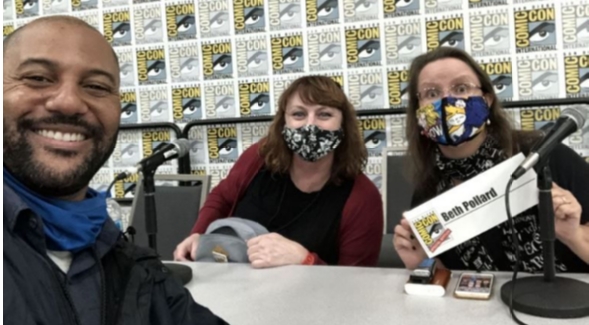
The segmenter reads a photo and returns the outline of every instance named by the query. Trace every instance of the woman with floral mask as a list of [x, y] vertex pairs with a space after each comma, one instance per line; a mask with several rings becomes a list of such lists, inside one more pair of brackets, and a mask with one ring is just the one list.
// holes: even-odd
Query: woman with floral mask
[[280, 97], [278, 110], [266, 137], [246, 150], [237, 161], [228, 175], [209, 195], [190, 236], [180, 243], [174, 253], [176, 261], [194, 260], [200, 234], [204, 233], [209, 225], [217, 219], [234, 216], [256, 221], [267, 228], [271, 233], [253, 238], [248, 243], [248, 256], [253, 267], [259, 268], [295, 264], [375, 266], [378, 258], [383, 230], [383, 206], [379, 191], [361, 171], [367, 159], [367, 152], [360, 134], [354, 109], [339, 86], [328, 77], [310, 76], [295, 80]]
[[[444, 47], [415, 58], [410, 68], [409, 103], [407, 114], [407, 126], [408, 150], [413, 181], [416, 187], [411, 205], [414, 207], [491, 168], [506, 159], [520, 152], [527, 154], [539, 136], [536, 132], [516, 131], [501, 107], [489, 78], [475, 61], [465, 52], [452, 48]], [[552, 154], [549, 165], [554, 183], [552, 193], [557, 241], [555, 245], [556, 269], [562, 272], [589, 272], [589, 165], [569, 147], [559, 144]], [[448, 269], [491, 270], [511, 271], [516, 262], [509, 223], [505, 222], [440, 255], [437, 260]], [[521, 264], [520, 269], [526, 272], [537, 272], [543, 270], [542, 247], [539, 232], [538, 209], [534, 207], [514, 217], [515, 227], [519, 237]], [[426, 256], [406, 220], [402, 219], [395, 229], [393, 244], [407, 268], [414, 269]]]

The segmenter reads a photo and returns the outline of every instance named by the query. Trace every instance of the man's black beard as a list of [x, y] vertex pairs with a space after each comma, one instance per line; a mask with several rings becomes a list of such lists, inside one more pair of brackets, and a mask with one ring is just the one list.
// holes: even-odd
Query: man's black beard
[[[78, 116], [68, 116], [61, 114], [55, 114], [54, 116], [40, 120], [23, 119], [16, 122], [16, 126], [7, 124], [4, 119], [4, 165], [13, 175], [17, 179], [30, 189], [42, 195], [52, 197], [60, 197], [72, 195], [87, 187], [93, 177], [111, 155], [115, 147], [118, 133], [113, 136], [112, 140], [106, 138], [103, 128], [91, 125]], [[85, 128], [86, 137], [92, 139], [93, 150], [82, 163], [77, 166], [67, 174], [57, 174], [47, 167], [42, 162], [34, 160], [33, 149], [27, 138], [27, 132], [36, 132], [35, 125], [49, 126], [53, 124], [64, 125], [70, 125]], [[55, 155], [65, 157], [71, 157], [77, 154], [68, 151], [55, 149], [43, 149], [51, 151]]]

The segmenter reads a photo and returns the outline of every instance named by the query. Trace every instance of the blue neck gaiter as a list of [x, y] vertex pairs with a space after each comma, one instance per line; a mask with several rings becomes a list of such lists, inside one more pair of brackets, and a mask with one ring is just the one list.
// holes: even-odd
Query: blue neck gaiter
[[104, 224], [108, 217], [106, 201], [107, 194], [98, 192], [89, 188], [85, 199], [81, 201], [66, 201], [42, 196], [32, 191], [20, 182], [4, 167], [3, 173], [4, 181], [27, 205], [33, 211], [43, 220], [47, 246], [48, 250], [77, 252], [89, 247], [94, 244]]

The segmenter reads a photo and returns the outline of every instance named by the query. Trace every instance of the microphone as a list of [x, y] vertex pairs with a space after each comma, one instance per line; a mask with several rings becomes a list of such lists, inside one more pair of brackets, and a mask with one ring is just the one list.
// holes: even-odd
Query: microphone
[[151, 155], [143, 159], [134, 167], [130, 169], [131, 173], [141, 172], [145, 171], [154, 170], [166, 161], [177, 158], [181, 158], [185, 156], [190, 150], [190, 143], [187, 139], [179, 138], [181, 139], [176, 139], [169, 143], [163, 146], [158, 150]]
[[539, 143], [538, 143], [531, 149], [530, 153], [510, 177], [515, 180], [516, 180], [537, 164], [539, 160], [549, 154], [556, 146], [559, 143], [567, 137], [578, 130], [583, 128], [586, 120], [589, 120], [589, 110], [584, 106], [577, 105], [563, 110], [560, 117], [555, 124]]

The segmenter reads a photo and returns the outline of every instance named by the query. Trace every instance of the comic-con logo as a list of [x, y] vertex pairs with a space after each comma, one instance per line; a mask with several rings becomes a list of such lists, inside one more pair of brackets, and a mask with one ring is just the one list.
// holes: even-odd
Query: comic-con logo
[[581, 55], [569, 54], [565, 54], [564, 60], [565, 72], [565, 85], [567, 97], [589, 97], [589, 55], [585, 54]]
[[253, 144], [257, 143], [259, 140], [267, 135], [270, 124], [268, 123], [244, 123], [240, 125], [241, 137], [242, 150], [244, 151], [248, 148]]
[[223, 79], [232, 78], [233, 76], [232, 49], [230, 40], [221, 41], [210, 43], [203, 43], [202, 46], [203, 70], [205, 80]]
[[120, 71], [120, 81], [121, 87], [135, 87], [135, 75], [134, 54], [133, 50], [125, 48], [123, 49], [115, 50], [118, 58]]
[[261, 32], [265, 32], [265, 23], [264, 0], [234, 0], [233, 5], [234, 17], [235, 33], [239, 34]]
[[372, 109], [383, 108], [385, 107], [384, 98], [383, 80], [381, 70], [372, 70], [374, 71], [356, 72], [350, 72], [348, 76], [348, 96], [353, 106], [357, 109]]
[[235, 162], [238, 156], [237, 143], [237, 134], [236, 125], [231, 126], [213, 126], [207, 128], [207, 140], [209, 156], [209, 163], [228, 163]]
[[364, 172], [366, 175], [381, 192], [382, 189], [382, 181], [383, 177], [382, 172], [382, 157], [370, 157], [365, 165]]
[[381, 117], [379, 118], [367, 118], [358, 120], [358, 127], [362, 133], [365, 145], [368, 151], [368, 156], [381, 156], [382, 150], [387, 146], [386, 127], [385, 117]]
[[268, 80], [260, 80], [262, 81], [244, 82], [239, 82], [239, 89], [240, 117], [249, 116], [270, 115], [270, 86]]
[[104, 192], [107, 190], [110, 183], [112, 181], [110, 169], [106, 168], [101, 168], [94, 176], [91, 180], [90, 183], [90, 187], [99, 192]]
[[98, 8], [98, 0], [71, 0], [72, 11], [76, 11], [94, 9]]
[[273, 79], [273, 87], [274, 105], [278, 110], [280, 96], [281, 96], [285, 89], [286, 89], [291, 85], [293, 81], [299, 78], [299, 76], [295, 75], [290, 76], [290, 75], [280, 77], [276, 78]]
[[403, 115], [396, 114], [398, 115], [391, 115], [389, 119], [390, 131], [389, 133], [390, 137], [387, 147], [391, 147], [397, 149], [407, 149], [407, 140], [405, 136], [405, 123], [406, 117]]
[[[192, 175], [205, 176], [207, 175], [207, 172], [206, 167], [202, 166], [193, 166], [195, 165], [191, 166], [191, 173]], [[192, 161], [193, 161], [192, 157], [191, 160]]]
[[268, 47], [267, 38], [263, 36], [259, 37], [248, 37], [238, 38], [235, 43], [236, 45], [236, 59], [237, 69], [239, 77], [249, 77], [264, 76], [268, 75], [269, 64]]
[[197, 2], [199, 7], [199, 21], [201, 37], [205, 38], [229, 36], [232, 28], [230, 21], [229, 4], [229, 0], [202, 0]]
[[422, 38], [421, 25], [419, 20], [410, 19], [401, 23], [395, 21], [385, 22], [384, 31], [385, 29], [385, 47], [387, 64], [397, 64], [410, 62], [413, 58], [422, 53]]
[[102, 0], [102, 7], [105, 8], [121, 6], [130, 4], [128, 0]]
[[512, 62], [510, 59], [502, 59], [504, 60], [499, 60], [480, 64], [481, 68], [485, 71], [491, 80], [496, 94], [500, 100], [505, 101], [513, 99], [513, 85]]
[[486, 7], [503, 5], [507, 5], [507, 0], [468, 0], [469, 8], [482, 8]]
[[307, 49], [310, 71], [337, 70], [342, 69], [343, 58], [341, 36], [339, 29], [325, 29], [321, 30], [309, 30], [307, 38]]
[[145, 44], [161, 42], [163, 41], [163, 24], [161, 14], [161, 9], [159, 5], [137, 6], [134, 7], [134, 29], [136, 44]]
[[104, 12], [103, 15], [103, 23], [104, 35], [107, 41], [113, 46], [120, 46], [131, 45], [132, 35], [130, 23], [130, 14], [128, 10], [122, 10], [118, 11]]
[[205, 135], [206, 132], [205, 127], [199, 126], [195, 126], [190, 129], [188, 133], [188, 139], [190, 142], [190, 160], [192, 167], [201, 167], [199, 166], [193, 166], [198, 165], [206, 164], [207, 152], [206, 153], [205, 142], [206, 142]]
[[573, 5], [563, 5], [561, 13], [562, 17], [562, 26], [563, 44], [565, 49], [574, 48], [585, 48], [589, 47], [589, 6], [588, 2], [583, 4]]
[[371, 26], [373, 27], [355, 28], [350, 28], [345, 30], [345, 37], [347, 60], [348, 68], [358, 68], [381, 65], [381, 54], [380, 31], [378, 26]]
[[113, 167], [122, 167], [133, 166], [140, 161], [140, 153], [141, 132], [135, 131], [125, 130], [121, 130], [118, 135], [116, 145], [112, 155]]
[[268, 0], [269, 14], [269, 24], [272, 31], [294, 29], [301, 28], [302, 21], [301, 2], [303, 0]]
[[134, 90], [124, 90], [120, 92], [121, 110], [121, 124], [129, 124], [138, 122], [137, 102], [136, 93]]
[[436, 13], [440, 12], [459, 11], [463, 9], [462, 6], [463, 0], [425, 0], [424, 3], [426, 14]]
[[186, 123], [193, 120], [202, 119], [203, 116], [202, 111], [201, 88], [197, 85], [190, 86], [176, 86], [172, 88], [172, 104], [173, 118], [175, 123]]
[[406, 107], [408, 102], [408, 69], [404, 69], [400, 70], [396, 69], [389, 69], [387, 72], [387, 77], [389, 104], [389, 108], [397, 108]]
[[166, 4], [166, 15], [167, 35], [169, 41], [174, 41], [192, 39], [196, 39], [196, 27], [194, 3], [190, 2], [191, 3], [171, 4]]
[[[161, 145], [172, 140], [171, 131], [157, 130], [148, 130], [142, 131], [142, 147], [143, 157], [147, 157], [152, 155]], [[169, 161], [164, 163], [165, 164], [170, 165], [174, 162]]]
[[213, 118], [234, 117], [236, 116], [234, 90], [234, 84], [231, 82], [224, 82], [226, 83], [205, 84], [205, 109], [207, 118]]
[[[16, 15], [17, 19], [38, 16], [39, 14], [39, 6], [38, 1], [40, 0], [15, 0], [15, 7]], [[4, 5], [5, 8], [8, 5]]]
[[339, 0], [305, 0], [306, 4], [306, 14], [307, 26], [310, 27], [326, 25], [331, 24], [335, 24], [339, 23]]
[[342, 72], [336, 72], [332, 73], [327, 73], [321, 74], [330, 78], [339, 85], [339, 86], [342, 90], [345, 89], [344, 77]]
[[556, 107], [550, 108], [524, 109], [520, 110], [520, 119], [521, 129], [527, 131], [538, 130], [542, 130], [546, 131], [551, 129], [555, 122], [560, 116], [561, 112], [560, 108]]
[[136, 53], [137, 57], [137, 68], [139, 84], [141, 85], [158, 84], [162, 84], [166, 82], [167, 75], [166, 71], [165, 52], [163, 48], [156, 48], [152, 49], [138, 49]]
[[520, 99], [536, 99], [558, 97], [559, 93], [559, 77], [556, 57], [547, 57], [545, 58], [521, 58], [517, 60], [518, 70], [518, 86]]
[[472, 53], [476, 56], [487, 56], [508, 54], [510, 53], [509, 26], [509, 18], [506, 10], [500, 12], [496, 12], [475, 14], [471, 14], [470, 19], [470, 40]]
[[189, 43], [175, 44], [169, 46], [168, 51], [170, 67], [170, 71], [172, 82], [187, 82], [198, 81], [200, 78], [199, 56], [198, 43], [194, 42]]
[[297, 33], [297, 34], [283, 36], [279, 35], [271, 36], [272, 67], [275, 74], [290, 73], [303, 72], [304, 68], [304, 63], [303, 40], [302, 34]]
[[13, 25], [11, 24], [9, 25], [4, 25], [3, 28], [3, 37], [6, 38], [6, 36], [10, 35], [15, 29]]
[[96, 10], [92, 10], [94, 11], [83, 11], [71, 14], [73, 15], [73, 16], [82, 20], [97, 30], [100, 31], [100, 21], [102, 17], [98, 11]]
[[14, 3], [13, 0], [3, 0], [3, 18], [5, 22], [8, 21], [10, 21], [14, 19], [13, 12], [13, 7]]
[[420, 15], [420, 0], [383, 0], [383, 8], [384, 18], [403, 17], [401, 16]]
[[569, 136], [568, 141], [568, 146], [573, 149], [577, 151], [582, 157], [589, 153], [589, 133], [583, 132], [584, 130], [580, 128], [574, 133]]
[[50, 14], [67, 13], [69, 10], [69, 2], [65, 0], [42, 0], [43, 10], [43, 14]]
[[533, 51], [538, 51], [555, 50], [557, 40], [555, 26], [555, 8], [539, 8], [528, 10], [515, 10], [514, 14], [515, 28], [515, 41], [517, 53], [523, 53]]
[[379, 8], [379, 4], [378, 0], [343, 0], [343, 6], [344, 16], [345, 22], [354, 22], [365, 21], [378, 20]]
[[[136, 185], [139, 180], [139, 173], [135, 173], [122, 180], [116, 182], [114, 186], [115, 198], [119, 199], [124, 198], [131, 198], [134, 196], [134, 192]], [[113, 178], [117, 176], [120, 173], [124, 170], [118, 170], [114, 169]]]
[[427, 50], [430, 51], [445, 46], [458, 48], [464, 50], [464, 40], [463, 17], [454, 17], [438, 20], [428, 20], [426, 23], [426, 28]]
[[170, 121], [169, 115], [168, 98], [168, 93], [167, 88], [159, 86], [160, 87], [153, 87], [140, 89], [140, 98], [141, 120], [143, 122], [166, 122]]

